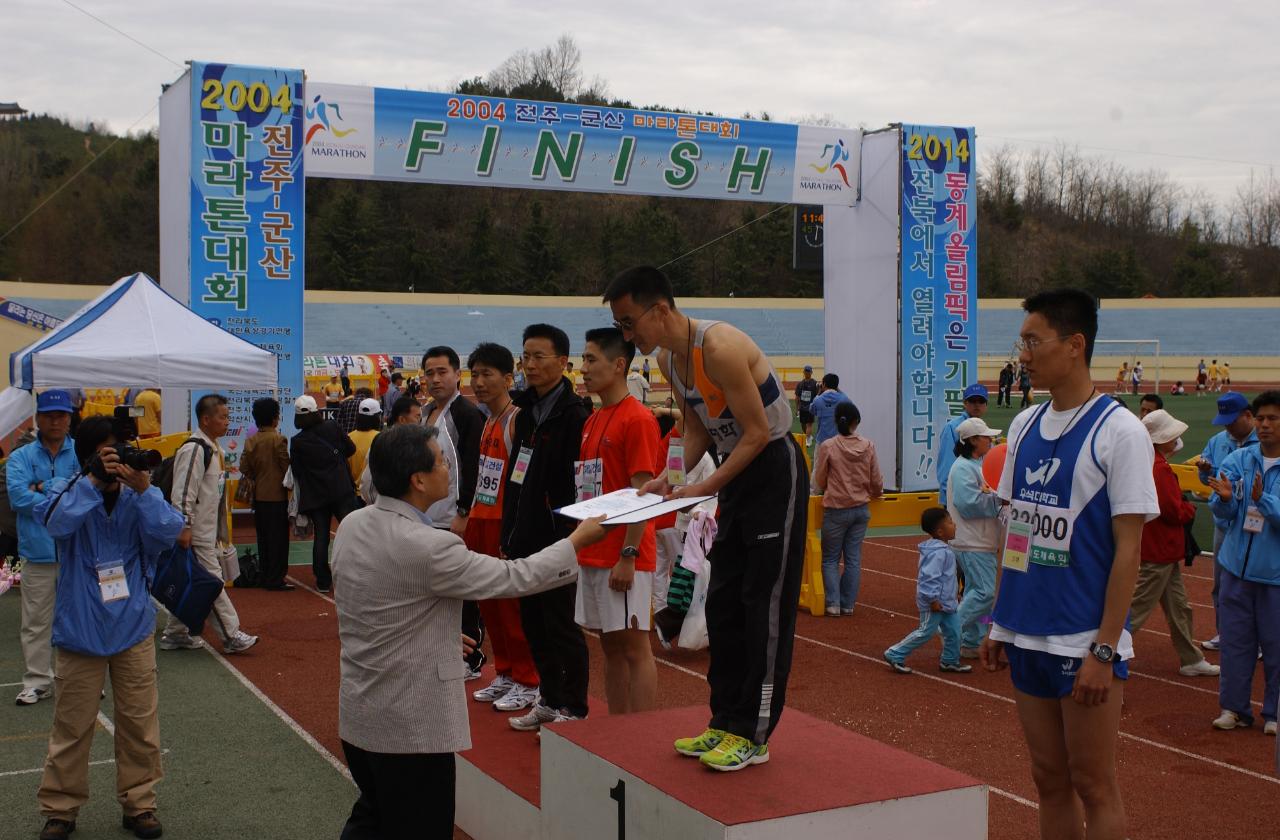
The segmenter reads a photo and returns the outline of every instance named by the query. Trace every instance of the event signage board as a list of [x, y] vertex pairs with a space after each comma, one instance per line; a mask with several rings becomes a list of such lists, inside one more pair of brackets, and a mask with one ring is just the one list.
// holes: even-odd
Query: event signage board
[[853, 205], [857, 195], [861, 139], [860, 129], [801, 126], [774, 122], [621, 108], [316, 83], [307, 84], [306, 131], [307, 176], [351, 178], [769, 202]]
[[[303, 392], [302, 366], [304, 261], [304, 78], [301, 70], [193, 62], [191, 92], [190, 291], [189, 308], [207, 320], [279, 355], [279, 398], [285, 409], [285, 422], [291, 421], [293, 398]], [[271, 392], [229, 391], [232, 424], [223, 442], [228, 468], [234, 472], [252, 423], [252, 401]]]
[[972, 128], [903, 125], [901, 131], [901, 230], [900, 289], [901, 311], [901, 491], [928, 490], [937, 487], [936, 466], [938, 436], [946, 422], [963, 412], [962, 392], [977, 377], [976, 192], [974, 161], [974, 132]]

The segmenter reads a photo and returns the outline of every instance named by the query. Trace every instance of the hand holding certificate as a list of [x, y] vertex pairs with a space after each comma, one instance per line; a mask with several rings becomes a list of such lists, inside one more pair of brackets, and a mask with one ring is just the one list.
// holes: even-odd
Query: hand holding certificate
[[556, 513], [579, 520], [597, 516], [607, 517], [601, 524], [605, 526], [626, 525], [642, 522], [688, 508], [715, 497], [713, 496], [693, 496], [668, 500], [657, 494], [643, 494], [633, 488], [626, 488], [557, 509]]

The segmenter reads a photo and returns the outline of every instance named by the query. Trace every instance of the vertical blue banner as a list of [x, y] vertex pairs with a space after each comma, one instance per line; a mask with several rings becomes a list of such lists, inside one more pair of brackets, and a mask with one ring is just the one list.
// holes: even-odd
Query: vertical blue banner
[[901, 410], [902, 432], [901, 490], [908, 491], [936, 489], [937, 440], [943, 425], [963, 411], [962, 391], [977, 378], [976, 188], [973, 163], [974, 141], [972, 128], [903, 125], [901, 155]]
[[[304, 190], [304, 79], [302, 71], [197, 62], [192, 64], [190, 309], [213, 323], [277, 354], [283, 420], [291, 426], [292, 399], [303, 392]], [[233, 476], [252, 422], [252, 401], [271, 392], [234, 391], [227, 393], [231, 411], [231, 425], [222, 443]]]

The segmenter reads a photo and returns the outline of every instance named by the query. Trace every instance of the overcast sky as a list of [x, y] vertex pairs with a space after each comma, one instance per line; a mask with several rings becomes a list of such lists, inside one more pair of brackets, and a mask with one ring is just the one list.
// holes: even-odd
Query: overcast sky
[[[562, 0], [432, 3], [403, 0], [350, 0], [189, 2], [185, 0], [72, 0], [80, 7], [178, 63], [190, 59], [305, 68], [311, 80], [436, 90], [491, 70], [517, 49], [536, 49], [570, 33], [582, 48], [584, 72], [608, 80], [610, 93], [641, 105], [656, 103], [735, 116], [764, 110], [781, 120], [828, 114], [847, 124], [877, 127], [893, 121], [977, 126], [980, 149], [1007, 143], [1029, 150], [1035, 141], [1076, 143], [1084, 154], [1112, 157], [1130, 169], [1162, 168], [1187, 188], [1202, 187], [1224, 204], [1251, 175], [1265, 179], [1280, 162], [1280, 21], [1274, 1], [1143, 2], [938, 2], [918, 0], [701, 3], [665, 0], [623, 4]], [[63, 0], [3, 0], [0, 101], [17, 101], [29, 110], [107, 122], [113, 131], [154, 127], [159, 86], [178, 77], [182, 69], [95, 21]]]

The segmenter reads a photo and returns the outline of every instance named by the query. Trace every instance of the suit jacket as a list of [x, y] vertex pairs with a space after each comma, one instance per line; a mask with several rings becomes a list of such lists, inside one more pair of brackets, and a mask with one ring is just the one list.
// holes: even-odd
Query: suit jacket
[[368, 751], [387, 753], [446, 753], [471, 748], [464, 678], [467, 670], [458, 640], [463, 600], [519, 597], [563, 585], [577, 574], [577, 556], [567, 538], [525, 559], [503, 560], [468, 550], [459, 536], [431, 527], [422, 512], [398, 498], [380, 497], [375, 504], [348, 515], [338, 528], [332, 559], [341, 651], [339, 734], [343, 740]]

